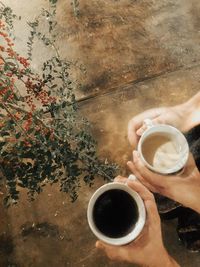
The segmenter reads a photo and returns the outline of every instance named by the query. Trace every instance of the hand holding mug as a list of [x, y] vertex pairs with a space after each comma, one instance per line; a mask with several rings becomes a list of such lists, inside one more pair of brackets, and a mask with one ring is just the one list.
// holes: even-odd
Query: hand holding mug
[[161, 194], [174, 200], [200, 213], [199, 197], [200, 195], [200, 174], [194, 160], [192, 154], [190, 154], [189, 159], [184, 169], [180, 174], [174, 175], [163, 175], [153, 172], [146, 167], [143, 162], [138, 152], [134, 150], [133, 155], [133, 162], [129, 161], [127, 164], [129, 168], [136, 176], [147, 188], [153, 192]]
[[132, 242], [126, 245], [122, 246], [116, 246], [110, 245], [101, 241], [96, 241], [96, 247], [104, 251], [111, 260], [121, 261], [125, 261], [131, 263], [135, 263], [142, 266], [157, 267], [163, 266], [168, 267], [172, 267], [179, 266], [169, 255], [164, 247], [162, 239], [160, 220], [154, 198], [147, 188], [138, 181], [130, 181], [122, 177], [118, 177], [114, 180], [121, 183], [127, 183], [128, 186], [139, 194], [143, 200], [146, 208], [147, 216], [146, 224], [138, 238]]
[[156, 108], [150, 109], [139, 114], [134, 117], [129, 121], [128, 128], [128, 138], [131, 145], [135, 148], [136, 148], [138, 142], [140, 137], [143, 133], [145, 129], [145, 126], [143, 126], [143, 121], [147, 118], [151, 119], [154, 124], [166, 124], [174, 126], [182, 132], [185, 132], [189, 130], [193, 126], [192, 124], [193, 122], [191, 118], [193, 113], [191, 109], [193, 108], [191, 104], [187, 102], [186, 103], [179, 105], [171, 107], [166, 107]]
[[[146, 213], [144, 204], [142, 199], [140, 195], [135, 191], [130, 188], [127, 184], [118, 182], [114, 181], [114, 182], [103, 185], [99, 189], [95, 191], [90, 200], [88, 205], [87, 214], [88, 222], [90, 227], [95, 236], [108, 244], [119, 246], [120, 245], [124, 245], [136, 239], [141, 232], [145, 224], [146, 218]], [[130, 175], [129, 179], [134, 179]]]

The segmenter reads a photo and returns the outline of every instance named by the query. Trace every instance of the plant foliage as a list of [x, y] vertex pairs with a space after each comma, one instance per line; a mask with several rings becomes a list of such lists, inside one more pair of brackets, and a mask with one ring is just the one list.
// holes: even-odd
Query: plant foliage
[[[101, 176], [105, 179], [109, 180], [113, 178], [116, 169], [116, 165], [106, 163], [98, 159], [96, 152], [96, 143], [90, 132], [90, 126], [87, 120], [78, 114], [78, 104], [75, 96], [76, 84], [70, 77], [70, 68], [72, 63], [62, 58], [55, 43], [57, 37], [55, 33], [56, 24], [55, 17], [56, 11], [54, 3], [57, 1], [51, 0], [52, 4], [51, 10], [43, 10], [40, 16], [34, 21], [29, 23], [30, 29], [30, 34], [27, 45], [27, 51], [28, 57], [21, 56], [16, 52], [14, 42], [11, 36], [14, 21], [17, 17], [10, 8], [0, 3], [0, 168], [6, 184], [7, 194], [4, 200], [6, 205], [17, 203], [19, 197], [20, 187], [27, 189], [29, 198], [34, 199], [35, 194], [42, 192], [42, 188], [48, 183], [59, 183], [61, 191], [69, 193], [73, 202], [77, 198], [80, 185], [82, 179], [90, 186], [96, 176]], [[37, 72], [32, 68], [33, 45], [36, 40], [40, 40], [40, 45], [46, 47], [51, 47], [55, 54], [43, 62], [43, 66], [41, 71]], [[46, 32], [40, 30], [42, 27]]]

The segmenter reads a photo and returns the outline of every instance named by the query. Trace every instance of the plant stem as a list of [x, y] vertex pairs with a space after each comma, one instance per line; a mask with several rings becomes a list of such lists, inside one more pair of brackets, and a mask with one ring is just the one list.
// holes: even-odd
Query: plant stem
[[[9, 103], [7, 105], [21, 112], [27, 113], [28, 115], [28, 111], [25, 110], [19, 107]], [[42, 126], [49, 130], [52, 129], [49, 126], [44, 123], [41, 119], [36, 116], [34, 116], [35, 119], [42, 124]], [[107, 175], [104, 171], [102, 171], [99, 167], [95, 166], [96, 170], [98, 170], [99, 174], [104, 174], [102, 175], [110, 180], [111, 178], [111, 177]], [[95, 160], [91, 157], [85, 153], [81, 152], [79, 152], [79, 154], [93, 162], [95, 162]], [[54, 134], [54, 135], [58, 140], [63, 141], [60, 137], [60, 136], [55, 133]], [[27, 133], [24, 131], [22, 127], [23, 132]], [[81, 158], [80, 160], [83, 162], [83, 161]]]
[[0, 102], [0, 106], [2, 106], [4, 108], [14, 121], [15, 123], [28, 138], [29, 136], [23, 128], [18, 122], [13, 115], [9, 110], [7, 106], [5, 105], [7, 104], [1, 103]]

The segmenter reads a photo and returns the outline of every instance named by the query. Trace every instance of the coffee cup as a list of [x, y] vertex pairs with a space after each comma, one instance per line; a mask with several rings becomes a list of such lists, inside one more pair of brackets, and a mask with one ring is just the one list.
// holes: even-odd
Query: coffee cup
[[164, 124], [153, 124], [151, 120], [148, 119], [143, 122], [146, 126], [146, 129], [142, 135], [138, 143], [138, 147], [137, 149], [139, 154], [142, 161], [149, 169], [153, 171], [164, 175], [168, 175], [178, 173], [182, 171], [188, 159], [189, 155], [189, 147], [187, 141], [185, 137], [179, 130], [172, 126]]
[[[146, 218], [146, 213], [144, 204], [142, 199], [138, 193], [130, 188], [127, 184], [117, 182], [113, 182], [104, 185], [95, 191], [90, 200], [88, 205], [87, 214], [88, 223], [92, 231], [97, 238], [109, 244], [118, 246], [127, 244], [133, 241], [141, 232], [144, 226]], [[132, 174], [129, 178], [133, 178]]]

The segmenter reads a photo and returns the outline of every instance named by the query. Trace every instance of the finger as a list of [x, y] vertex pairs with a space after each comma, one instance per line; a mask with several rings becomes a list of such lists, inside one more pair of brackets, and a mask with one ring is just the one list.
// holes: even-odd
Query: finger
[[128, 139], [131, 145], [135, 147], [137, 143], [138, 139], [138, 137], [136, 133], [137, 131], [143, 124], [144, 119], [148, 118], [152, 119], [158, 116], [162, 113], [163, 108], [161, 108], [157, 109], [153, 108], [137, 115], [129, 121], [128, 126]]
[[152, 120], [152, 123], [155, 124], [166, 124], [166, 114], [163, 115], [163, 114], [159, 116]]
[[153, 172], [152, 172], [147, 168], [145, 166], [141, 160], [137, 151], [134, 151], [133, 154], [134, 163], [135, 167], [140, 174], [143, 178], [145, 180], [150, 184], [156, 188], [157, 189], [163, 189], [163, 187], [168, 186], [168, 184], [170, 181], [170, 177], [157, 174]]
[[105, 247], [103, 242], [98, 240], [97, 242], [96, 240], [95, 246], [96, 248], [104, 250], [105, 248]]
[[129, 121], [128, 128], [128, 136], [129, 142], [133, 145], [135, 145], [138, 137], [136, 132], [143, 124], [144, 119], [149, 118], [149, 119], [153, 119], [161, 115], [165, 109], [164, 107], [160, 108], [156, 108], [150, 109], [144, 112], [137, 115]]
[[130, 170], [137, 178], [141, 183], [147, 187], [150, 191], [155, 192], [156, 192], [156, 189], [149, 183], [144, 179], [143, 178], [139, 172], [138, 172], [136, 167], [135, 166], [133, 162], [129, 161], [128, 160], [127, 165]]
[[[158, 115], [157, 117], [152, 120], [152, 124], [165, 124], [166, 122], [166, 116], [160, 115], [160, 116]], [[144, 124], [136, 131], [136, 134], [140, 136], [144, 133], [147, 128], [147, 126], [148, 125]]]
[[[120, 176], [117, 176], [114, 180], [114, 182], [117, 182], [127, 184], [128, 178]], [[150, 190], [153, 192], [156, 192], [156, 189], [143, 179], [141, 177], [141, 182]]]
[[138, 179], [142, 179], [142, 177], [140, 173], [138, 171], [133, 162], [129, 161], [128, 160], [127, 165], [130, 170], [137, 178]]
[[127, 179], [128, 178], [118, 175], [120, 176], [115, 177], [114, 182], [117, 182], [126, 183]]
[[138, 193], [144, 201], [149, 200], [154, 200], [154, 196], [153, 195], [143, 184], [136, 180], [136, 181], [127, 180], [127, 185], [132, 189]]
[[98, 240], [95, 245], [96, 247], [96, 248], [104, 250], [110, 250], [118, 248], [117, 247], [113, 245], [110, 245], [102, 241]]
[[140, 136], [142, 135], [147, 128], [147, 127], [144, 123], [136, 132], [137, 135]]
[[146, 209], [147, 213], [147, 217], [149, 226], [158, 227], [160, 227], [160, 218], [156, 204], [155, 200], [151, 201], [153, 200], [148, 200], [144, 202], [145, 204]]
[[[165, 124], [165, 120], [164, 116], [160, 115], [162, 116], [159, 116], [152, 120], [152, 124]], [[147, 126], [144, 122], [143, 124], [136, 132], [137, 135], [140, 136], [144, 133], [147, 128]]]
[[128, 139], [130, 144], [135, 148], [136, 148], [139, 138], [139, 136], [137, 136], [136, 132], [139, 127], [140, 129], [140, 127], [142, 124], [142, 122], [137, 121], [134, 119], [132, 119], [128, 124]]
[[96, 247], [97, 248], [103, 250], [106, 254], [111, 260], [118, 260], [116, 259], [120, 260], [121, 256], [123, 256], [123, 247], [119, 246], [113, 246], [105, 243], [101, 241], [97, 241], [95, 245]]
[[155, 200], [153, 195], [144, 185], [137, 181], [128, 181], [127, 184], [140, 195], [144, 202], [144, 203], [147, 213], [148, 224], [151, 226], [153, 226], [155, 222], [156, 223], [157, 227], [160, 222], [160, 218], [158, 212]]

